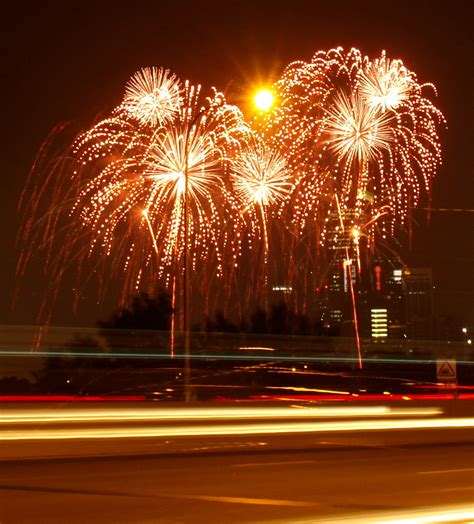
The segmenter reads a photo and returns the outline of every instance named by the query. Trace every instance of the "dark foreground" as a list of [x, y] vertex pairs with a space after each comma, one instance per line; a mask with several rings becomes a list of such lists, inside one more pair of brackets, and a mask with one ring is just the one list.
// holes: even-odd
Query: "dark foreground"
[[364, 442], [363, 434], [353, 441], [354, 448], [343, 446], [337, 449], [337, 437], [330, 442], [321, 441], [320, 447], [312, 450], [275, 452], [249, 451], [249, 438], [241, 438], [246, 451], [216, 454], [191, 454], [168, 456], [93, 458], [0, 463], [0, 521], [4, 524], [155, 523], [178, 523], [299, 522], [325, 522], [337, 518], [341, 523], [356, 515], [360, 522], [368, 522], [373, 512], [393, 517], [401, 511], [406, 515], [421, 507], [429, 507], [430, 514], [436, 514], [440, 507], [468, 508], [474, 499], [474, 444], [423, 444], [424, 433], [420, 433], [419, 443], [415, 445], [384, 445], [383, 439]]

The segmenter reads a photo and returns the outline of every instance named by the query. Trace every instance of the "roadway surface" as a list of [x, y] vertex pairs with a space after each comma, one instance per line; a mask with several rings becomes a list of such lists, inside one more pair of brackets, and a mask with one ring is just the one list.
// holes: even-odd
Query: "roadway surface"
[[[368, 523], [372, 512], [390, 515], [422, 507], [474, 505], [474, 445], [463, 444], [453, 445], [385, 446], [372, 443], [365, 447], [362, 435], [356, 448], [325, 448], [303, 452], [255, 452], [146, 457], [89, 458], [62, 460], [3, 462], [0, 467], [0, 520], [2, 524], [23, 524], [136, 523], [145, 524], [170, 523], [307, 522], [325, 522], [335, 518], [342, 523], [355, 514]], [[248, 449], [249, 439], [242, 444]]]
[[310, 403], [268, 405], [221, 403], [162, 405], [158, 403], [120, 404], [4, 404], [0, 410], [0, 524], [48, 524], [267, 523], [351, 522], [360, 524], [383, 523], [474, 522], [474, 432], [473, 403], [469, 401], [421, 402], [404, 401], [385, 403], [314, 404]]

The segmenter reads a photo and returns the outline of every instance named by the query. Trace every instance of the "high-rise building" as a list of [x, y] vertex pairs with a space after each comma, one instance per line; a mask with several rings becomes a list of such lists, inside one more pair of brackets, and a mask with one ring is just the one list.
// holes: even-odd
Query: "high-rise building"
[[399, 260], [382, 259], [366, 264], [359, 273], [355, 260], [348, 267], [344, 264], [345, 250], [344, 255], [336, 256], [331, 264], [324, 287], [319, 291], [321, 318], [327, 327], [339, 327], [341, 334], [354, 335], [353, 322], [354, 316], [350, 284], [351, 278], [355, 296], [359, 332], [362, 337], [383, 340], [387, 338], [403, 338], [406, 334], [405, 316], [406, 318], [405, 295], [403, 283], [403, 266]]
[[407, 334], [408, 338], [417, 339], [431, 339], [433, 330], [433, 293], [432, 272], [432, 268], [405, 268], [402, 276], [405, 299]]
[[354, 266], [346, 267], [344, 258], [337, 256], [331, 262], [325, 283], [322, 288], [318, 292], [318, 308], [320, 319], [326, 328], [337, 328], [344, 335], [350, 336], [353, 335], [353, 323], [352, 302], [350, 288], [350, 277], [354, 286], [356, 282], [356, 272]]
[[319, 292], [318, 300], [320, 319], [327, 328], [338, 328], [341, 334], [351, 336], [354, 332], [351, 292], [351, 280], [354, 287], [357, 281], [356, 267], [353, 263], [347, 264], [346, 260], [347, 254], [351, 255], [354, 248], [351, 232], [352, 228], [351, 224], [355, 216], [355, 210], [345, 210], [343, 220], [346, 225], [342, 228], [339, 214], [335, 211], [330, 215], [327, 232], [328, 246], [331, 259], [326, 279], [323, 287]]
[[432, 272], [431, 268], [406, 268], [397, 257], [373, 259], [366, 255], [370, 248], [367, 239], [355, 235], [354, 230], [359, 231], [353, 226], [356, 218], [354, 210], [345, 210], [342, 222], [340, 216], [335, 212], [331, 214], [328, 220], [326, 240], [332, 260], [321, 289], [317, 290], [318, 296], [319, 316], [326, 327], [337, 327], [342, 335], [354, 335], [354, 307], [351, 290], [354, 291], [359, 331], [362, 337], [383, 340], [387, 338], [406, 338], [431, 339], [433, 332], [433, 299]]

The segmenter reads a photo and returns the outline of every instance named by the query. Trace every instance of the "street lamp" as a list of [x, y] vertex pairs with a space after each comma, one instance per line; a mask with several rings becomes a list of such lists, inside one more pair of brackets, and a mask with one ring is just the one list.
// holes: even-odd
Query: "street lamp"
[[185, 161], [185, 169], [184, 173], [185, 177], [184, 198], [184, 266], [183, 270], [184, 274], [184, 287], [183, 291], [184, 313], [183, 323], [184, 337], [184, 371], [185, 393], [185, 401], [191, 401], [190, 386], [190, 337], [189, 314], [189, 297], [190, 287], [189, 264], [190, 260], [189, 245], [189, 154], [188, 149], [189, 137], [189, 133], [193, 123], [190, 123], [186, 130], [185, 137], [184, 151]]
[[[183, 323], [184, 339], [184, 368], [185, 400], [191, 401], [190, 380], [190, 260], [189, 237], [189, 149], [190, 135], [193, 128], [206, 114], [211, 108], [215, 108], [215, 105], [209, 105], [198, 112], [187, 125], [184, 136], [184, 198], [184, 265], [183, 269], [184, 285], [183, 293], [184, 313]], [[260, 111], [269, 111], [274, 103], [274, 97], [271, 91], [266, 88], [262, 88], [255, 93], [253, 100], [256, 108]]]
[[271, 90], [267, 88], [262, 88], [257, 91], [254, 96], [253, 99], [254, 104], [257, 109], [264, 112], [269, 111], [272, 107], [274, 103], [274, 96]]
[[185, 401], [191, 401], [190, 378], [190, 260], [189, 237], [189, 149], [190, 135], [192, 130], [206, 114], [209, 110], [215, 106], [210, 105], [201, 109], [187, 125], [184, 135], [184, 191], [184, 257], [183, 278], [184, 282], [183, 295], [184, 314], [183, 317], [184, 351], [184, 385]]

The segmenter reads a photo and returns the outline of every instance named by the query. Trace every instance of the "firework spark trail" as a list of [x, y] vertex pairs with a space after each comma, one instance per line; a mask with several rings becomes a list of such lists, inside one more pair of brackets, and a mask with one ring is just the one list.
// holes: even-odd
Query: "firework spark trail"
[[[344, 262], [344, 272], [346, 272], [348, 282], [350, 287], [352, 307], [356, 342], [358, 355], [359, 370], [363, 368], [360, 337], [359, 332], [359, 325], [357, 311], [357, 307], [351, 268], [352, 264], [349, 253], [349, 249], [346, 245], [345, 250], [346, 256]], [[341, 230], [345, 232], [345, 226], [338, 196], [336, 193], [335, 197], [340, 223]]]

